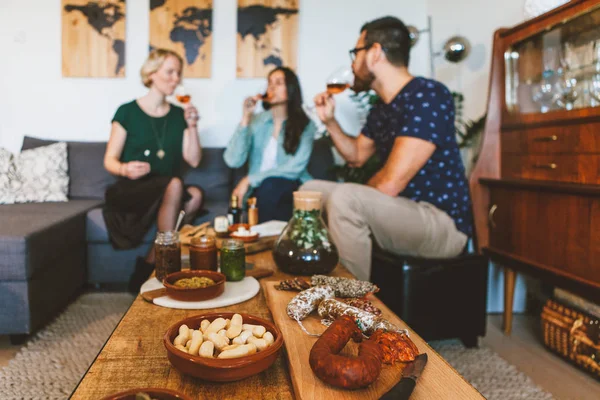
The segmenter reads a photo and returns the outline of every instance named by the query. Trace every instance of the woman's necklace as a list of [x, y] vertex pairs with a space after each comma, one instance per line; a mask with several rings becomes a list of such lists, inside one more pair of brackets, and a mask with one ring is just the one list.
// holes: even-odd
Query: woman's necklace
[[157, 142], [158, 148], [158, 150], [156, 154], [159, 159], [162, 160], [166, 154], [164, 150], [164, 140], [166, 133], [167, 123], [168, 121], [165, 115], [165, 119], [162, 130], [162, 135], [159, 136], [159, 134], [154, 124], [154, 119], [151, 120], [151, 125]]

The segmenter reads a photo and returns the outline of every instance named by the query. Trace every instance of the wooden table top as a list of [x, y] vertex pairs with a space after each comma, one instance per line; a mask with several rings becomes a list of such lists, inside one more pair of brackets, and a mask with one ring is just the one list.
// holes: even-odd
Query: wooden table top
[[[176, 322], [189, 316], [207, 312], [219, 311], [243, 312], [273, 321], [267, 305], [264, 291], [265, 283], [293, 277], [279, 271], [275, 265], [270, 252], [264, 252], [248, 256], [247, 260], [256, 266], [275, 269], [274, 275], [260, 280], [262, 289], [257, 296], [245, 302], [216, 310], [181, 310], [165, 308], [146, 302], [139, 295], [135, 300], [73, 393], [72, 399], [100, 399], [105, 396], [133, 388], [152, 387], [172, 389], [186, 394], [195, 399], [293, 399], [294, 395], [284, 347], [273, 365], [262, 373], [238, 382], [222, 383], [207, 382], [181, 374], [169, 363], [163, 343], [164, 332]], [[473, 387], [415, 333], [411, 331], [411, 337], [419, 349], [426, 352], [429, 358], [425, 372], [418, 381], [412, 399], [483, 399], [480, 393]], [[351, 277], [350, 273], [340, 264], [331, 275]], [[393, 314], [388, 308], [382, 307], [384, 315]]]

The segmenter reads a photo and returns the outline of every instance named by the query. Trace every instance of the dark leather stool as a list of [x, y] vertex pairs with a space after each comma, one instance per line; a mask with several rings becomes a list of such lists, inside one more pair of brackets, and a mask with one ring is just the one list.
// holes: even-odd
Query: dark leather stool
[[372, 264], [371, 281], [380, 287], [379, 298], [416, 332], [427, 341], [452, 338], [460, 338], [467, 347], [475, 347], [478, 343], [477, 336], [485, 336], [486, 328], [486, 312], [488, 265], [487, 257], [477, 254], [467, 254], [451, 259], [427, 259], [398, 256], [374, 247], [372, 254]]

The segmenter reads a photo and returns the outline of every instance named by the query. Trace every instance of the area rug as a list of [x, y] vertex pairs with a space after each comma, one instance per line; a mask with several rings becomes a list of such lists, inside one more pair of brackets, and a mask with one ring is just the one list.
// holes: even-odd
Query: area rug
[[[37, 399], [60, 400], [68, 398], [133, 300], [132, 295], [117, 293], [89, 293], [81, 296], [72, 304], [53, 322], [40, 332], [21, 349], [10, 363], [0, 370], [0, 399], [5, 400], [21, 400]], [[553, 397], [537, 387], [529, 378], [488, 348], [466, 349], [459, 341], [441, 341], [432, 343], [433, 347], [489, 400], [549, 400]]]
[[552, 400], [553, 396], [540, 388], [526, 375], [510, 364], [489, 348], [484, 346], [478, 348], [468, 349], [458, 340], [449, 340], [447, 341], [437, 341], [429, 343], [435, 350], [455, 368], [458, 372], [489, 400]]

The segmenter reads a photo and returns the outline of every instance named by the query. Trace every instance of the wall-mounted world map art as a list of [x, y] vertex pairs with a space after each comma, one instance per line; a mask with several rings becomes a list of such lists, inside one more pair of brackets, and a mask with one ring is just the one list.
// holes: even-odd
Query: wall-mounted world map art
[[176, 51], [184, 60], [184, 77], [207, 78], [211, 76], [212, 50], [212, 17], [213, 11], [212, 0], [150, 0], [150, 51], [154, 48], [164, 48]]
[[66, 77], [125, 77], [125, 31], [126, 9], [125, 0], [92, 1], [84, 0], [62, 0], [62, 74]]
[[237, 55], [237, 76], [245, 78], [265, 77], [274, 67], [283, 65], [295, 69], [297, 65], [297, 48], [298, 26], [299, 0], [238, 0]]

